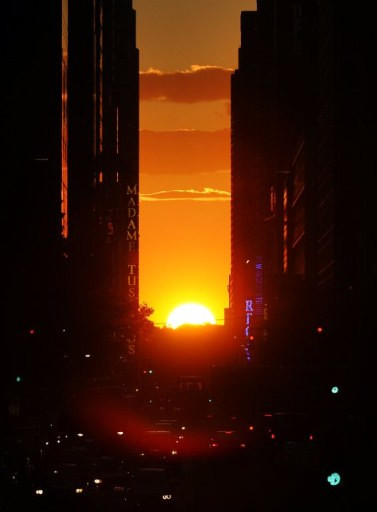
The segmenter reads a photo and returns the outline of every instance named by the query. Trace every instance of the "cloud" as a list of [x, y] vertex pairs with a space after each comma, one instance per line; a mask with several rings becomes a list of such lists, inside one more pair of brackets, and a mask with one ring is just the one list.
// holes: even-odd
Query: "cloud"
[[229, 100], [230, 96], [230, 77], [233, 69], [224, 68], [215, 66], [204, 66], [192, 65], [189, 70], [170, 72], [164, 72], [152, 68], [145, 72], [140, 72], [140, 100], [149, 101], [154, 100], [167, 101], [181, 103], [193, 103], [205, 101]]
[[230, 193], [226, 191], [217, 190], [212, 188], [205, 188], [201, 191], [192, 189], [182, 190], [161, 191], [148, 194], [140, 194], [140, 201], [159, 201], [163, 200], [174, 201], [190, 200], [201, 201], [230, 201]]
[[140, 172], [146, 174], [189, 174], [230, 170], [230, 129], [225, 129], [213, 132], [193, 130], [185, 130], [158, 132], [149, 130], [141, 130], [140, 135]]

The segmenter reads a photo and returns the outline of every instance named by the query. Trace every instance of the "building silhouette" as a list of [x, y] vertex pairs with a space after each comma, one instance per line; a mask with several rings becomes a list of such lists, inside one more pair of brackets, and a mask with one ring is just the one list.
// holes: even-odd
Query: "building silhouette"
[[373, 199], [374, 191], [369, 185], [375, 158], [373, 144], [375, 131], [373, 118], [374, 92], [376, 84], [376, 68], [371, 50], [375, 45], [376, 39], [374, 27], [366, 12], [361, 9], [349, 10], [335, 1], [318, 3], [318, 17], [319, 44], [318, 53], [318, 134], [317, 173], [317, 245], [318, 285], [321, 320], [328, 330], [333, 343], [331, 357], [365, 369], [371, 354], [372, 341], [375, 336], [376, 324], [373, 313], [376, 302], [376, 229], [374, 223]]
[[[131, 1], [119, 0], [114, 2], [98, 1], [70, 2], [70, 48], [71, 62], [69, 78], [69, 111], [70, 141], [69, 152], [70, 170], [69, 207], [70, 229], [69, 244], [73, 297], [71, 315], [71, 322], [74, 329], [87, 331], [88, 337], [87, 348], [93, 348], [97, 342], [103, 348], [108, 347], [109, 339], [128, 338], [128, 357], [135, 353], [134, 333], [124, 333], [131, 316], [136, 314], [138, 306], [139, 255], [139, 140], [138, 83], [139, 61], [136, 45], [136, 15]], [[88, 306], [82, 311], [83, 302]]]
[[65, 243], [68, 234], [67, 201], [67, 149], [68, 144], [67, 125], [68, 18], [67, 13], [67, 2], [46, 2], [34, 0], [5, 6], [1, 21], [1, 27], [4, 80], [2, 86], [3, 119], [6, 127], [2, 139], [2, 152], [4, 176], [5, 209], [4, 213], [5, 225], [4, 233], [8, 248], [5, 254], [7, 271], [5, 278], [9, 311], [8, 320], [18, 327], [37, 329], [38, 324], [59, 323], [60, 283], [56, 268], [61, 267], [65, 254]]
[[32, 394], [33, 382], [50, 378], [54, 371], [45, 361], [57, 351], [65, 316], [65, 304], [64, 276], [67, 260], [66, 242], [68, 234], [67, 175], [68, 129], [67, 100], [68, 44], [68, 1], [50, 2], [39, 0], [21, 1], [4, 3], [1, 14], [0, 43], [3, 79], [1, 86], [3, 130], [1, 140], [3, 200], [3, 242], [6, 249], [3, 253], [3, 292], [4, 302], [3, 315], [4, 341], [2, 355], [2, 391], [8, 400], [17, 378], [24, 383]]
[[113, 340], [126, 359], [135, 355], [137, 342], [132, 323], [138, 309], [139, 245], [138, 108], [138, 51], [136, 47], [135, 13], [131, 0], [73, 1], [21, 0], [7, 3], [2, 10], [0, 43], [3, 66], [2, 95], [2, 117], [6, 126], [2, 137], [3, 201], [4, 238], [5, 244], [3, 273], [5, 304], [4, 391], [18, 373], [29, 382], [29, 390], [41, 379], [50, 385], [58, 377], [63, 355], [92, 351], [112, 356]]
[[235, 335], [243, 339], [251, 336], [250, 326], [251, 318], [260, 320], [263, 313], [263, 299], [261, 290], [257, 285], [257, 269], [260, 283], [263, 267], [263, 263], [260, 231], [263, 220], [260, 216], [259, 202], [263, 196], [261, 188], [261, 176], [264, 165], [261, 159], [263, 155], [261, 149], [262, 135], [259, 130], [260, 126], [255, 121], [260, 118], [259, 112], [263, 101], [258, 87], [256, 53], [256, 12], [243, 12], [241, 18], [241, 47], [239, 51], [239, 67], [232, 76], [231, 89], [231, 163], [232, 167], [231, 184], [232, 193], [231, 206], [231, 272], [229, 285], [231, 320]]
[[[371, 248], [375, 238], [371, 192], [368, 183], [368, 170], [373, 167], [372, 135], [374, 130], [370, 111], [375, 81], [375, 68], [371, 54], [374, 32], [362, 10], [350, 9], [336, 1], [324, 2], [259, 0], [256, 12], [242, 12], [241, 17], [241, 47], [239, 51], [239, 65], [232, 77], [232, 228], [229, 320], [234, 334], [261, 361], [295, 364], [319, 362], [348, 367], [358, 363], [360, 369], [368, 358], [375, 328], [372, 311], [376, 287], [376, 250]], [[359, 348], [355, 358], [356, 338]]]

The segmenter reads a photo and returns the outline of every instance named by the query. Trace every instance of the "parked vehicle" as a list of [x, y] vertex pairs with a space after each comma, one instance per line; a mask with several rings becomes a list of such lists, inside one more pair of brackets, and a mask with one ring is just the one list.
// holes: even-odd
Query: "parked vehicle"
[[164, 510], [168, 510], [174, 508], [177, 497], [177, 485], [175, 479], [173, 479], [167, 468], [159, 466], [149, 466], [137, 468], [131, 480], [128, 496], [128, 500], [131, 506], [144, 512]]

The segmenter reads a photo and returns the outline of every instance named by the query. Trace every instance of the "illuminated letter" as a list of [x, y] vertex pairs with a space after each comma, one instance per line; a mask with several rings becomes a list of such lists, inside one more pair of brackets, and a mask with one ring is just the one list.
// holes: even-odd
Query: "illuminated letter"
[[137, 184], [135, 184], [132, 189], [128, 184], [127, 187], [127, 195], [133, 194], [137, 194]]
[[133, 288], [129, 288], [129, 296], [130, 298], [134, 298], [135, 296], [135, 289]]
[[136, 277], [135, 275], [133, 276], [128, 276], [128, 285], [131, 286], [136, 286]]
[[134, 273], [134, 268], [138, 267], [137, 266], [136, 264], [128, 264], [128, 267], [130, 271], [130, 274], [133, 275]]
[[246, 300], [246, 312], [253, 312], [253, 301], [251, 300]]
[[129, 218], [132, 217], [136, 216], [136, 209], [134, 208], [128, 208], [128, 216]]
[[135, 242], [134, 241], [130, 241], [128, 245], [128, 251], [131, 252], [136, 250]]
[[136, 230], [136, 226], [133, 220], [132, 219], [129, 223], [129, 224], [127, 228], [128, 230], [132, 229]]
[[136, 206], [135, 200], [131, 197], [128, 203], [128, 206]]
[[136, 242], [137, 238], [137, 234], [135, 230], [133, 233], [130, 233], [128, 230], [127, 233], [127, 240], [135, 240]]

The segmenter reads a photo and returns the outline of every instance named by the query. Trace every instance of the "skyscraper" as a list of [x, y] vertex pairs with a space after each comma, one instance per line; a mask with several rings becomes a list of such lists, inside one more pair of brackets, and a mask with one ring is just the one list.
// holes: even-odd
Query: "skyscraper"
[[260, 0], [257, 12], [242, 12], [241, 17], [241, 47], [239, 51], [239, 67], [232, 77], [232, 264], [230, 286], [230, 302], [235, 334], [243, 339], [275, 338], [275, 343], [286, 338], [292, 340], [299, 321], [305, 323], [303, 311], [308, 315], [311, 309], [306, 302], [315, 283], [315, 202], [316, 68], [316, 10], [313, 2]]
[[[67, 202], [68, 198], [67, 165], [68, 135], [67, 122], [68, 22], [67, 1], [21, 0], [16, 2], [8, 2], [1, 7], [0, 46], [2, 65], [1, 95], [3, 127], [1, 140], [3, 207], [3, 260], [2, 271], [3, 293], [4, 341], [2, 351], [1, 388], [5, 398], [4, 418], [10, 413], [9, 402], [17, 396], [19, 401], [11, 403], [15, 414], [37, 403], [38, 392], [30, 399], [37, 383], [52, 383], [56, 370], [49, 357], [55, 353], [65, 316], [64, 277], [67, 259], [66, 245], [68, 233]], [[24, 401], [20, 407], [20, 388], [13, 390], [17, 375], [20, 383], [26, 383]]]
[[231, 252], [230, 299], [230, 319], [235, 335], [242, 340], [250, 338], [254, 332], [262, 327], [264, 306], [263, 288], [264, 256], [263, 223], [269, 215], [269, 194], [264, 194], [273, 169], [268, 165], [269, 155], [263, 152], [266, 142], [266, 134], [271, 108], [270, 83], [268, 89], [263, 87], [268, 77], [261, 78], [260, 67], [263, 60], [267, 58], [267, 51], [258, 56], [257, 49], [262, 49], [258, 43], [258, 14], [254, 12], [241, 12], [241, 46], [239, 50], [239, 66], [232, 76], [231, 89], [231, 162], [232, 166], [231, 181], [232, 194], [231, 207]]
[[96, 337], [99, 332], [98, 325], [104, 327], [98, 343], [106, 345], [106, 339], [124, 337], [128, 344], [127, 355], [132, 356], [135, 352], [136, 337], [126, 327], [137, 313], [139, 282], [139, 81], [139, 58], [136, 46], [136, 15], [130, 0], [89, 0], [82, 2], [71, 2], [70, 14], [71, 18], [70, 45], [71, 64], [69, 77], [70, 169], [70, 250], [73, 297], [73, 323], [78, 330], [82, 329]]
[[[262, 324], [270, 345], [268, 356], [280, 362], [301, 363], [315, 360], [332, 365], [354, 365], [355, 339], [364, 348], [357, 352], [361, 369], [376, 327], [371, 308], [375, 300], [376, 276], [375, 228], [371, 225], [373, 203], [367, 170], [373, 167], [373, 122], [371, 112], [376, 71], [371, 54], [375, 33], [363, 10], [351, 10], [336, 2], [324, 2], [288, 0], [259, 0], [256, 13], [242, 13], [239, 68], [232, 77], [232, 263], [230, 285], [230, 308], [235, 334], [245, 340], [254, 327], [259, 335], [255, 309], [258, 298], [262, 296], [265, 309]], [[316, 333], [321, 333], [321, 344]], [[258, 278], [256, 270], [262, 271]]]
[[68, 27], [68, 1], [50, 2], [39, 0], [9, 2], [2, 10], [1, 23], [1, 51], [3, 55], [2, 105], [6, 127], [2, 137], [2, 150], [6, 212], [7, 221], [4, 232], [8, 248], [5, 254], [6, 260], [7, 303], [10, 309], [8, 317], [20, 329], [21, 324], [39, 326], [58, 323], [61, 313], [60, 279], [65, 250], [65, 242], [68, 234], [67, 199], [68, 184], [67, 153], [68, 144], [67, 113]]
[[[370, 364], [371, 347], [375, 338], [376, 322], [374, 313], [376, 301], [376, 230], [374, 220], [374, 188], [370, 186], [371, 173], [375, 166], [375, 121], [372, 106], [375, 102], [376, 68], [372, 49], [376, 43], [376, 32], [368, 12], [361, 8], [347, 9], [336, 1], [320, 1], [318, 7], [319, 30], [318, 89], [318, 168], [317, 172], [318, 218], [318, 310], [320, 318], [328, 332], [331, 360], [353, 365], [355, 371], [358, 363], [362, 369], [360, 379], [367, 379], [366, 364]], [[370, 368], [369, 378], [375, 372]]]

